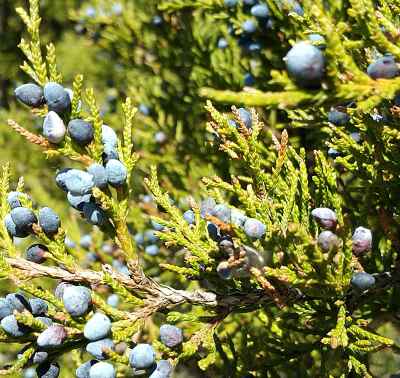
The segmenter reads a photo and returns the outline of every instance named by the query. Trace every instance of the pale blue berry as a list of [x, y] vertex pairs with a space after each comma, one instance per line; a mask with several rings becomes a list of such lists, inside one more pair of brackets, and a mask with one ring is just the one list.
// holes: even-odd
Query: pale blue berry
[[375, 284], [375, 278], [371, 275], [365, 272], [360, 272], [354, 274], [351, 280], [351, 285], [357, 290], [362, 291], [367, 290], [374, 286]]
[[242, 24], [242, 28], [245, 33], [250, 34], [254, 33], [257, 29], [257, 24], [252, 20], [247, 20]]
[[328, 252], [337, 248], [340, 246], [340, 241], [336, 234], [328, 230], [324, 230], [326, 231], [323, 231], [319, 234], [317, 242], [319, 246], [324, 252]]
[[61, 224], [61, 222], [59, 216], [52, 209], [48, 207], [44, 207], [39, 210], [38, 219], [39, 217], [39, 224], [43, 231], [47, 236], [51, 236], [57, 233]]
[[14, 310], [14, 307], [13, 307], [11, 302], [5, 298], [0, 298], [0, 320], [6, 317], [7, 316], [12, 315]]
[[60, 325], [52, 325], [41, 333], [39, 335], [37, 339], [37, 345], [42, 348], [51, 349], [59, 347], [63, 344], [67, 337], [67, 333], [64, 327]]
[[4, 219], [4, 223], [8, 232], [10, 236], [15, 237], [23, 238], [28, 236], [29, 234], [29, 230], [18, 228], [12, 219], [11, 214], [7, 214]]
[[243, 108], [239, 108], [238, 111], [239, 117], [247, 129], [251, 129], [252, 127], [252, 116], [251, 112]]
[[195, 222], [195, 213], [191, 210], [187, 210], [183, 215], [184, 220], [189, 224], [194, 224]]
[[94, 138], [94, 131], [93, 127], [90, 123], [85, 121], [81, 119], [73, 119], [68, 124], [67, 131], [71, 138], [74, 142], [81, 146], [85, 146], [92, 142]]
[[21, 207], [22, 205], [22, 203], [20, 199], [23, 198], [28, 199], [28, 196], [24, 193], [19, 192], [15, 191], [11, 191], [7, 196], [7, 201], [12, 210], [13, 209], [17, 207]]
[[175, 326], [169, 324], [165, 324], [160, 327], [160, 336], [161, 342], [165, 345], [170, 348], [173, 348], [179, 345], [183, 342], [183, 337], [182, 330], [179, 328]]
[[386, 78], [386, 79], [393, 78], [399, 75], [399, 68], [395, 60], [394, 56], [390, 55], [386, 55], [377, 59], [372, 63], [368, 66], [367, 71], [368, 75], [373, 79]]
[[37, 85], [32, 83], [28, 83], [20, 86], [16, 88], [14, 92], [17, 99], [22, 103], [28, 106], [33, 108], [37, 108], [43, 105], [44, 103], [43, 91], [41, 87]]
[[89, 249], [91, 247], [92, 243], [92, 239], [91, 235], [87, 234], [85, 235], [83, 235], [80, 240], [80, 245], [82, 248]]
[[127, 172], [128, 174], [126, 167], [118, 160], [112, 159], [107, 162], [106, 167], [107, 179], [110, 184], [117, 187], [122, 186], [125, 182], [127, 178]]
[[295, 44], [289, 51], [285, 58], [287, 69], [289, 73], [300, 86], [307, 88], [315, 88], [320, 86], [325, 70], [325, 59], [323, 54], [320, 49], [305, 41]]
[[153, 244], [145, 247], [145, 253], [151, 256], [153, 256], [158, 255], [159, 251], [159, 247], [158, 246]]
[[57, 362], [46, 362], [39, 365], [36, 370], [38, 377], [39, 378], [55, 378], [59, 377], [60, 372], [60, 368]]
[[91, 194], [79, 195], [75, 195], [68, 191], [67, 195], [67, 199], [69, 204], [75, 209], [82, 211], [85, 204], [87, 204], [91, 202], [92, 196]]
[[33, 224], [37, 223], [37, 219], [35, 213], [34, 215], [33, 211], [27, 208], [23, 207], [18, 207], [16, 208], [11, 210], [10, 214], [12, 219], [12, 220], [16, 226], [17, 229], [23, 230], [30, 231], [33, 225]]
[[248, 218], [245, 223], [244, 226], [244, 231], [248, 237], [256, 239], [260, 239], [265, 235], [266, 231], [266, 225], [260, 221], [256, 219], [252, 218]]
[[21, 337], [27, 334], [28, 332], [28, 328], [23, 325], [18, 324], [18, 323], [14, 315], [10, 315], [3, 318], [0, 323], [3, 330], [8, 334], [14, 337]]
[[90, 360], [82, 364], [77, 368], [75, 372], [76, 378], [90, 378], [89, 374], [91, 367], [97, 363], [99, 362], [95, 360]]
[[112, 364], [105, 362], [98, 362], [90, 368], [89, 377], [90, 378], [116, 378], [116, 372], [114, 367]]
[[361, 254], [370, 250], [371, 250], [372, 246], [372, 234], [371, 230], [368, 229], [363, 227], [358, 227], [354, 232], [353, 236], [352, 237], [352, 246], [353, 252], [357, 255]]
[[94, 183], [96, 187], [103, 188], [107, 186], [107, 174], [105, 168], [101, 165], [96, 163], [92, 163], [88, 168], [87, 171], [92, 175], [94, 179]]
[[254, 5], [251, 9], [251, 14], [256, 17], [259, 18], [266, 18], [268, 17], [270, 12], [269, 11], [268, 6], [265, 4], [256, 4], [258, 5]]
[[53, 111], [61, 115], [69, 111], [71, 107], [71, 101], [70, 97], [68, 93], [64, 88], [64, 87], [57, 83], [51, 82], [45, 85], [44, 90], [44, 97], [48, 106], [49, 111]]
[[30, 307], [31, 309], [31, 313], [36, 316], [45, 314], [48, 310], [48, 306], [46, 302], [43, 299], [39, 298], [33, 298], [29, 300]]
[[86, 324], [84, 328], [84, 334], [85, 338], [91, 341], [96, 341], [104, 338], [110, 333], [112, 324], [110, 319], [102, 313], [98, 312], [92, 316]]
[[[48, 359], [49, 353], [45, 351], [38, 351], [33, 354], [32, 362], [35, 364], [40, 364], [44, 362]], [[35, 373], [35, 378], [36, 376], [36, 371]]]
[[92, 175], [84, 171], [76, 169], [70, 169], [66, 174], [65, 179], [65, 183], [66, 189], [74, 195], [84, 195], [90, 193], [94, 186], [94, 181]]
[[66, 133], [66, 129], [65, 125], [63, 121], [57, 113], [53, 111], [50, 111], [45, 118], [43, 124], [43, 133], [44, 137], [48, 139], [48, 141], [52, 143], [57, 144], [61, 143], [64, 139]]
[[211, 213], [211, 215], [215, 216], [217, 218], [221, 221], [225, 223], [229, 223], [231, 218], [231, 210], [228, 205], [223, 204], [219, 204], [215, 206]]
[[328, 208], [317, 208], [313, 210], [312, 210], [311, 214], [318, 223], [323, 227], [329, 229], [333, 229], [336, 227], [337, 223], [337, 218], [336, 213], [332, 210]]
[[161, 360], [157, 362], [157, 366], [156, 368], [149, 377], [150, 378], [170, 378], [172, 375], [173, 369], [171, 363], [167, 360]]
[[129, 361], [131, 366], [136, 369], [146, 369], [151, 367], [155, 362], [155, 356], [156, 358], [155, 352], [152, 346], [148, 344], [137, 344], [132, 350], [129, 356]]
[[86, 351], [99, 360], [103, 360], [107, 357], [105, 353], [104, 354], [104, 349], [109, 349], [114, 350], [114, 343], [111, 339], [107, 338], [88, 343], [86, 347]]
[[107, 304], [112, 307], [115, 308], [117, 308], [119, 304], [119, 296], [116, 294], [111, 294], [107, 299]]
[[89, 310], [91, 303], [91, 293], [89, 289], [83, 286], [68, 286], [64, 288], [63, 299], [64, 306], [67, 312], [72, 316], [81, 316], [85, 314]]
[[29, 261], [39, 264], [43, 263], [46, 259], [46, 257], [45, 256], [48, 250], [46, 246], [39, 244], [34, 244], [30, 246], [29, 246], [26, 251], [26, 259]]
[[111, 147], [116, 147], [118, 143], [118, 139], [117, 135], [114, 130], [110, 127], [106, 125], [103, 124], [102, 127], [102, 143]]

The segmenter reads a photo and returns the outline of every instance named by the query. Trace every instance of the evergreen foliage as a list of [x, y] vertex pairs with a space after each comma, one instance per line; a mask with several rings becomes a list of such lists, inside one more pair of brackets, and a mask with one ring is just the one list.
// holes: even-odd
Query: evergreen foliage
[[[172, 368], [177, 376], [236, 377], [370, 377], [396, 373], [397, 364], [381, 367], [386, 360], [395, 361], [400, 348], [397, 334], [400, 234], [399, 203], [399, 92], [398, 1], [340, 0], [279, 0], [256, 1], [190, 0], [138, 1], [85, 1], [80, 7], [64, 2], [80, 36], [100, 67], [87, 78], [77, 59], [65, 73], [54, 44], [41, 34], [40, 0], [29, 0], [29, 6], [16, 9], [26, 28], [19, 46], [26, 60], [21, 65], [25, 84], [31, 81], [43, 89], [43, 102], [37, 90], [33, 102], [18, 94], [18, 99], [33, 106], [29, 115], [21, 102], [8, 111], [8, 129], [43, 153], [37, 167], [43, 169], [44, 189], [27, 190], [22, 177], [15, 186], [11, 177], [16, 157], [10, 152], [12, 166], [4, 165], [0, 180], [0, 277], [6, 282], [0, 302], [0, 339], [12, 356], [0, 375], [18, 376], [29, 373], [32, 366], [55, 377], [70, 377], [73, 370], [90, 377], [135, 376], [168, 377]], [[41, 179], [28, 172], [29, 181], [38, 185]], [[42, 134], [33, 124], [44, 124]]]

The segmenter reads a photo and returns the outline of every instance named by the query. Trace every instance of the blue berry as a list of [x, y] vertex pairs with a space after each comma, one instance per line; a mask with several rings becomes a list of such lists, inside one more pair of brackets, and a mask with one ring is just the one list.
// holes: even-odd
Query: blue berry
[[167, 134], [162, 131], [158, 131], [160, 132], [156, 132], [154, 136], [154, 141], [159, 144], [164, 144], [168, 139]]
[[129, 356], [129, 361], [131, 366], [136, 369], [146, 369], [151, 367], [155, 362], [155, 356], [156, 358], [155, 352], [152, 346], [148, 344], [137, 344], [132, 350]]
[[32, 83], [22, 85], [15, 89], [15, 95], [18, 100], [22, 103], [28, 106], [33, 108], [37, 108], [43, 105], [44, 103], [43, 91], [41, 87]]
[[168, 360], [161, 360], [157, 362], [157, 366], [156, 368], [149, 377], [150, 378], [170, 378], [172, 374], [173, 369], [172, 366]]
[[127, 178], [127, 172], [128, 174], [126, 167], [118, 160], [112, 159], [108, 161], [106, 165], [107, 179], [110, 184], [117, 187], [122, 186], [125, 182]]
[[95, 203], [89, 202], [90, 203], [85, 203], [83, 206], [83, 213], [88, 222], [92, 224], [93, 225], [101, 226], [105, 224], [107, 220], [107, 217], [104, 211]]
[[144, 104], [140, 104], [138, 108], [139, 112], [143, 114], [144, 115], [149, 116], [150, 114], [150, 108]]
[[107, 304], [112, 307], [115, 308], [117, 308], [119, 304], [119, 296], [116, 294], [111, 294], [107, 299]]
[[161, 16], [160, 16], [157, 15], [152, 18], [152, 24], [155, 26], [159, 26], [163, 24], [163, 20]]
[[112, 147], [116, 147], [118, 143], [118, 139], [117, 135], [113, 129], [107, 125], [102, 124], [102, 143], [105, 145]]
[[320, 225], [321, 226], [327, 229], [333, 229], [336, 227], [337, 223], [337, 218], [336, 213], [332, 210], [328, 208], [317, 208], [311, 211], [311, 213], [314, 218]]
[[66, 235], [64, 242], [67, 248], [68, 248], [72, 249], [76, 247], [76, 243], [68, 237]]
[[352, 237], [352, 246], [353, 252], [357, 255], [361, 254], [370, 250], [371, 250], [372, 246], [372, 235], [371, 230], [368, 229], [363, 227], [358, 227], [354, 232], [354, 233]]
[[145, 242], [150, 243], [157, 243], [159, 239], [158, 240], [158, 236], [155, 234], [154, 230], [146, 230], [144, 233], [144, 238]]
[[352, 132], [351, 134], [350, 132], [350, 137], [357, 143], [358, 143], [362, 140], [361, 139], [360, 133], [356, 132]]
[[66, 128], [63, 121], [57, 113], [53, 111], [50, 111], [45, 118], [43, 124], [43, 134], [51, 143], [56, 144], [61, 143], [64, 139], [66, 132]]
[[235, 208], [232, 208], [231, 211], [231, 216], [230, 223], [236, 226], [237, 227], [242, 228], [248, 218], [247, 217], [243, 212]]
[[325, 70], [325, 59], [321, 50], [309, 43], [304, 41], [296, 44], [291, 48], [285, 58], [287, 69], [289, 73], [299, 85], [305, 88], [315, 88], [320, 86]]
[[16, 226], [16, 225], [12, 219], [11, 214], [7, 214], [4, 219], [4, 223], [8, 232], [10, 236], [15, 237], [23, 238], [28, 236], [29, 234], [29, 230], [22, 229]]
[[208, 215], [212, 213], [212, 211], [216, 205], [216, 203], [214, 199], [209, 197], [210, 198], [207, 198], [201, 202], [200, 210], [200, 214], [202, 218], [204, 218]]
[[37, 376], [36, 372], [34, 368], [27, 368], [29, 369], [25, 369], [23, 373], [23, 378], [37, 378]]
[[44, 97], [48, 106], [49, 111], [54, 111], [60, 115], [70, 111], [71, 105], [71, 101], [68, 92], [64, 88], [64, 87], [57, 83], [52, 82], [45, 84], [44, 91]]
[[92, 175], [94, 179], [94, 183], [96, 187], [103, 188], [107, 186], [107, 174], [105, 168], [101, 165], [96, 163], [92, 163], [88, 168], [87, 171]]
[[250, 73], [246, 73], [244, 76], [244, 85], [247, 86], [253, 86], [255, 84], [255, 80], [252, 74]]
[[266, 225], [258, 220], [253, 218], [247, 218], [247, 219], [244, 225], [244, 231], [246, 234], [248, 236], [255, 239], [260, 239], [265, 235], [266, 231]]
[[60, 372], [60, 368], [57, 362], [46, 362], [42, 364], [41, 364], [37, 367], [36, 372], [38, 376], [38, 378], [55, 378], [59, 377]]
[[72, 169], [65, 173], [65, 185], [68, 191], [75, 195], [82, 195], [89, 194], [94, 187], [94, 183], [93, 176], [87, 172], [76, 169]]
[[76, 378], [89, 378], [89, 374], [91, 367], [97, 363], [99, 362], [95, 360], [90, 360], [82, 364], [77, 368], [75, 372]]
[[57, 298], [62, 300], [65, 289], [67, 287], [73, 286], [72, 284], [65, 282], [60, 282], [56, 287], [54, 291], [54, 293]]
[[144, 234], [142, 233], [137, 233], [134, 237], [135, 243], [139, 246], [143, 246], [144, 242], [145, 242], [144, 238]]
[[35, 319], [41, 322], [45, 325], [49, 327], [52, 326], [53, 322], [52, 319], [44, 316], [39, 316], [35, 317]]
[[336, 149], [332, 148], [329, 148], [327, 152], [329, 157], [334, 158], [338, 157], [339, 155], [340, 157], [340, 151], [339, 153]]
[[81, 119], [74, 119], [69, 122], [67, 127], [68, 133], [74, 142], [81, 146], [85, 146], [89, 144], [93, 141], [94, 137], [94, 131], [93, 126], [89, 123]]
[[20, 312], [21, 312], [25, 310], [31, 311], [31, 308], [29, 302], [24, 295], [23, 295], [19, 293], [11, 293], [6, 296], [6, 298], [12, 305], [14, 309]]
[[68, 176], [68, 172], [71, 171], [71, 168], [66, 168], [57, 172], [57, 174], [55, 178], [56, 183], [59, 188], [66, 192], [68, 191], [66, 184], [66, 181]]
[[0, 320], [6, 317], [7, 316], [12, 315], [14, 310], [14, 307], [13, 307], [11, 302], [5, 298], [0, 298]]
[[[247, 46], [249, 47], [247, 47], [250, 52], [255, 53], [256, 53], [260, 51], [262, 47], [260, 43], [258, 42], [252, 42]], [[249, 86], [251, 86], [250, 84]]]
[[302, 16], [304, 15], [304, 11], [300, 4], [295, 0], [280, 0], [280, 5], [283, 5], [291, 11], [295, 12], [296, 13], [300, 16]]
[[251, 9], [251, 14], [256, 17], [259, 18], [266, 18], [268, 17], [270, 13], [267, 5], [265, 4], [256, 4], [258, 5], [254, 5]]
[[116, 372], [114, 367], [112, 364], [104, 362], [98, 362], [90, 368], [89, 378], [116, 378]]
[[105, 145], [103, 151], [103, 162], [106, 163], [110, 160], [114, 159], [115, 160], [119, 160], [119, 155], [117, 150], [116, 147], [108, 145]]
[[227, 205], [223, 204], [217, 204], [212, 211], [211, 214], [212, 215], [219, 219], [221, 221], [225, 223], [229, 223], [231, 218], [231, 210]]
[[43, 231], [48, 237], [57, 233], [61, 224], [59, 216], [50, 208], [48, 207], [44, 207], [39, 210], [39, 214], [38, 216], [39, 220], [39, 224]]
[[224, 0], [224, 5], [229, 8], [235, 7], [237, 5], [238, 1], [239, 0]]
[[210, 238], [215, 241], [219, 241], [221, 237], [221, 235], [220, 230], [218, 226], [211, 222], [207, 222], [207, 230]]
[[107, 338], [88, 343], [86, 347], [86, 351], [92, 355], [98, 360], [102, 360], [106, 359], [106, 354], [104, 353], [104, 349], [109, 349], [114, 350], [114, 343], [111, 339]]
[[110, 319], [102, 313], [98, 312], [92, 316], [86, 324], [84, 328], [84, 337], [91, 341], [96, 341], [104, 338], [110, 333], [112, 324]]
[[125, 275], [129, 277], [130, 276], [130, 272], [127, 266], [120, 261], [118, 260], [113, 260], [112, 264], [115, 269], [120, 273]]
[[3, 318], [0, 323], [3, 330], [8, 334], [14, 337], [20, 337], [26, 335], [28, 332], [28, 328], [23, 325], [18, 324], [18, 323], [14, 315], [10, 315]]
[[[49, 353], [45, 351], [37, 351], [39, 352], [35, 352], [33, 356], [32, 361], [35, 364], [40, 364], [44, 362], [48, 359]], [[36, 376], [36, 371], [35, 373], [35, 378]]]
[[328, 114], [328, 120], [331, 124], [332, 123], [337, 126], [341, 126], [345, 125], [349, 122], [350, 118], [350, 116], [346, 113], [333, 108]]
[[38, 298], [33, 298], [29, 300], [30, 307], [31, 309], [31, 313], [35, 316], [37, 316], [45, 314], [48, 310], [48, 306], [46, 302], [42, 299]]
[[42, 348], [50, 349], [58, 347], [63, 344], [67, 337], [67, 333], [64, 327], [60, 325], [52, 325], [45, 330], [41, 333], [39, 335], [37, 339], [37, 345]]
[[158, 255], [159, 251], [159, 247], [158, 246], [153, 244], [145, 247], [145, 253], [151, 256], [153, 256]]
[[182, 330], [179, 328], [175, 326], [167, 324], [165, 324], [160, 327], [160, 336], [161, 342], [165, 345], [170, 348], [173, 348], [179, 345], [183, 342], [183, 337]]
[[28, 199], [28, 196], [24, 193], [19, 192], [15, 191], [11, 191], [7, 196], [7, 201], [11, 209], [13, 209], [17, 207], [21, 207], [22, 205], [22, 203], [20, 199], [23, 198]]
[[195, 222], [195, 213], [191, 210], [187, 210], [183, 215], [184, 220], [189, 224], [194, 224]]
[[221, 39], [220, 37], [217, 43], [217, 47], [220, 49], [224, 49], [228, 47], [229, 46], [227, 41], [226, 39], [221, 37]]
[[164, 226], [162, 224], [155, 222], [157, 221], [151, 220], [151, 224], [154, 230], [159, 231], [160, 231], [164, 230]]
[[257, 29], [257, 24], [252, 20], [246, 20], [246, 21], [242, 23], [242, 28], [245, 33], [250, 34], [254, 33]]
[[10, 214], [13, 221], [17, 228], [17, 229], [29, 231], [32, 229], [33, 224], [37, 223], [37, 219], [35, 215], [32, 210], [29, 209], [24, 207], [18, 207], [16, 208], [11, 210]]
[[393, 78], [399, 75], [399, 69], [394, 57], [390, 55], [386, 55], [379, 58], [369, 65], [367, 69], [367, 72], [370, 77], [374, 79], [385, 78]]
[[368, 290], [369, 289], [375, 285], [375, 278], [371, 275], [365, 272], [360, 272], [354, 274], [351, 280], [351, 285], [356, 289], [360, 291]]
[[328, 252], [339, 247], [340, 243], [340, 241], [336, 234], [328, 230], [324, 231], [323, 231], [319, 234], [317, 242], [319, 246], [324, 252]]
[[85, 204], [87, 204], [91, 202], [92, 196], [91, 194], [79, 195], [74, 195], [68, 191], [67, 195], [67, 199], [70, 205], [75, 209], [82, 211]]
[[239, 117], [247, 129], [251, 129], [252, 125], [252, 113], [247, 110], [243, 108], [239, 108], [238, 111]]
[[62, 299], [63, 299], [64, 306], [67, 312], [72, 316], [81, 316], [85, 314], [89, 310], [91, 303], [91, 293], [89, 289], [83, 286], [67, 286], [64, 291]]

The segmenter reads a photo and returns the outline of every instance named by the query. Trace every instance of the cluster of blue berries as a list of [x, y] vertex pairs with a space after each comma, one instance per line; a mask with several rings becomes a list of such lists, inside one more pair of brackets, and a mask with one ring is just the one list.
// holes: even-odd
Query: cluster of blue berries
[[[317, 208], [312, 211], [312, 215], [319, 225], [324, 229], [318, 236], [317, 243], [320, 249], [325, 253], [331, 252], [336, 250], [342, 246], [342, 241], [334, 232], [337, 226], [337, 217], [335, 212], [328, 208]], [[352, 250], [354, 255], [359, 257], [372, 249], [372, 231], [363, 227], [357, 227], [352, 236]], [[351, 284], [354, 289], [361, 292], [371, 288], [375, 285], [375, 278], [371, 275], [365, 272], [357, 272], [352, 276]]]
[[[59, 216], [49, 207], [40, 208], [37, 214], [30, 208], [23, 206], [23, 201], [28, 199], [27, 195], [23, 193], [14, 191], [9, 193], [7, 199], [9, 205], [12, 211], [5, 216], [4, 221], [7, 230], [10, 236], [20, 238], [24, 238], [34, 233], [34, 225], [39, 226], [44, 233], [49, 237], [52, 237], [57, 234], [61, 224]], [[32, 249], [30, 253], [34, 254], [35, 253]]]

